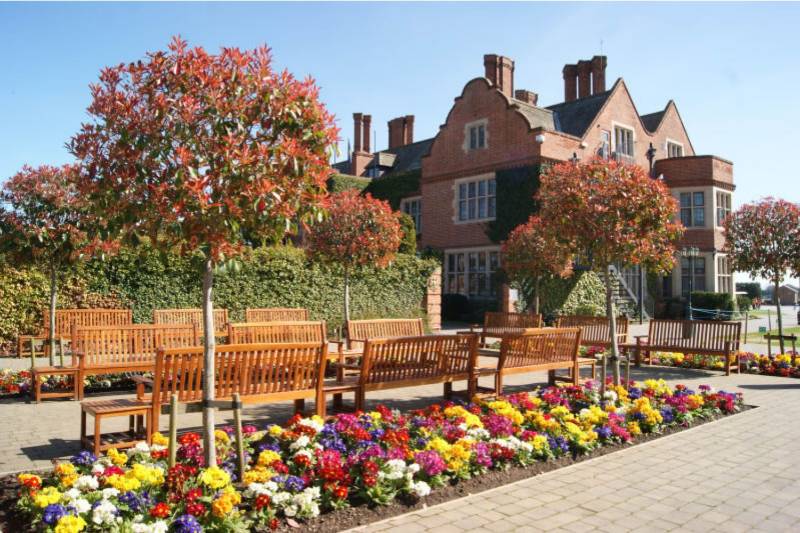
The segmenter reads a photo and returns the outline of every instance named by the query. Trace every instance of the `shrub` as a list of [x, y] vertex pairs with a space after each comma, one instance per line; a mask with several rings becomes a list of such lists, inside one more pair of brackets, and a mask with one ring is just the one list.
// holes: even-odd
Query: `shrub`
[[400, 219], [402, 238], [398, 250], [399, 253], [416, 254], [417, 246], [417, 230], [413, 218], [409, 215], [405, 213], [400, 214]]
[[737, 295], [736, 300], [737, 307], [741, 311], [749, 311], [752, 307], [752, 300], [749, 296], [745, 295]]
[[736, 291], [744, 291], [751, 300], [758, 298], [762, 298], [762, 288], [760, 282], [740, 282], [736, 284]]
[[729, 315], [728, 312], [735, 311], [735, 303], [733, 297], [727, 293], [722, 293], [698, 291], [692, 291], [691, 296], [692, 308], [702, 310], [693, 312], [694, 318], [711, 319], [728, 319]]

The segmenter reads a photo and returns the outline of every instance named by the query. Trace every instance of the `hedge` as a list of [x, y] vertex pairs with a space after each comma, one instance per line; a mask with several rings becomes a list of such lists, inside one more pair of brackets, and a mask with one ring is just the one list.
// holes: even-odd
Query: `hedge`
[[[589, 271], [581, 271], [566, 279], [553, 278], [542, 281], [540, 289], [540, 310], [544, 317], [552, 318], [557, 315], [587, 314], [600, 316], [605, 314], [605, 286], [602, 280], [596, 273]], [[519, 290], [519, 308], [524, 309], [533, 296], [532, 287], [527, 284], [523, 286], [515, 285]]]
[[[727, 293], [722, 293], [699, 291], [693, 291], [691, 294], [691, 305], [693, 309], [693, 317], [696, 319], [718, 319], [725, 320], [729, 319], [729, 312], [736, 310], [735, 301], [731, 295]], [[725, 313], [720, 314], [716, 311], [724, 311]]]
[[735, 286], [737, 292], [740, 291], [744, 291], [748, 297], [752, 300], [758, 298], [762, 298], [762, 288], [760, 282], [737, 282]]
[[335, 174], [327, 180], [327, 190], [332, 193], [339, 192], [346, 190], [355, 189], [361, 191], [367, 187], [372, 180], [369, 178], [343, 174]]
[[[232, 321], [243, 321], [245, 308], [283, 306], [308, 308], [313, 319], [327, 321], [330, 333], [340, 327], [342, 320], [342, 288], [341, 271], [308, 261], [303, 250], [289, 246], [252, 249], [240, 261], [241, 269], [216, 274], [213, 296], [215, 306], [228, 309]], [[60, 294], [60, 307], [130, 307], [136, 323], [150, 322], [153, 308], [199, 307], [201, 300], [201, 278], [189, 260], [171, 255], [164, 261], [154, 252], [145, 248], [139, 253], [126, 251], [106, 261], [94, 260], [87, 263], [71, 276]], [[430, 275], [439, 264], [434, 260], [418, 258], [408, 254], [399, 254], [392, 265], [384, 270], [367, 269], [352, 278], [351, 295], [352, 318], [401, 317], [423, 317], [421, 305]], [[19, 334], [38, 331], [42, 319], [41, 312], [47, 301], [47, 284], [43, 274], [34, 270], [20, 270], [0, 265], [0, 298], [6, 305], [0, 323], [0, 343], [12, 342]]]

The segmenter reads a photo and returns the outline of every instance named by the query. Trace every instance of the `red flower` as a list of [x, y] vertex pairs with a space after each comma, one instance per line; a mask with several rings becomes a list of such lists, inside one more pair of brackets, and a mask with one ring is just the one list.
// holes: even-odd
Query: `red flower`
[[150, 515], [155, 518], [166, 518], [170, 513], [170, 508], [165, 502], [161, 502], [156, 505], [150, 510]]
[[256, 510], [260, 510], [264, 508], [269, 506], [271, 501], [269, 496], [265, 494], [261, 494], [257, 496], [255, 502], [255, 506]]
[[199, 502], [194, 502], [187, 504], [186, 509], [187, 513], [197, 517], [203, 516], [207, 511], [206, 507], [203, 503]]

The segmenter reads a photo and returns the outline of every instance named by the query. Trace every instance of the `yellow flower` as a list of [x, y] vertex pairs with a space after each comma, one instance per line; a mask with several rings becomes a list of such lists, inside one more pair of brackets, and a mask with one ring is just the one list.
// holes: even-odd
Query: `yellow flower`
[[226, 444], [230, 442], [230, 439], [227, 433], [221, 430], [215, 430], [214, 434], [215, 438], [215, 441], [221, 442]]
[[216, 466], [211, 466], [204, 471], [200, 476], [200, 481], [205, 485], [213, 489], [220, 489], [230, 483], [230, 477], [228, 473]]
[[155, 445], [164, 446], [168, 446], [169, 444], [169, 439], [159, 432], [155, 432], [152, 437], [152, 443]]
[[137, 463], [133, 465], [132, 470], [125, 474], [126, 476], [130, 475], [141, 482], [146, 485], [160, 485], [164, 483], [164, 473], [162, 469], [158, 467], [152, 467]]
[[281, 456], [276, 452], [271, 450], [263, 450], [259, 455], [257, 462], [259, 466], [264, 467], [272, 465], [276, 461], [281, 460]]
[[377, 422], [381, 420], [382, 419], [382, 415], [379, 412], [373, 411], [369, 413], [369, 415], [373, 421]]
[[453, 418], [463, 418], [468, 428], [482, 428], [483, 425], [479, 417], [460, 406], [452, 406], [445, 409], [444, 412], [445, 416]]
[[212, 502], [212, 514], [217, 517], [223, 517], [230, 513], [233, 509], [234, 505], [238, 504], [241, 500], [241, 496], [236, 492], [228, 492], [223, 494]]
[[283, 429], [279, 426], [274, 424], [269, 427], [268, 431], [270, 436], [274, 437], [278, 437], [283, 433]]
[[106, 484], [122, 492], [137, 490], [141, 487], [141, 482], [128, 472], [124, 475], [113, 474], [106, 479]]
[[61, 485], [65, 487], [66, 488], [71, 488], [77, 480], [79, 476], [78, 476], [77, 472], [76, 474], [73, 474], [61, 477]]
[[128, 458], [126, 454], [120, 452], [115, 448], [110, 448], [107, 453], [108, 458], [117, 466], [124, 466], [127, 462]]
[[55, 528], [55, 533], [77, 533], [84, 530], [87, 525], [84, 519], [79, 516], [73, 515], [66, 515], [60, 518]]
[[247, 486], [251, 483], [264, 483], [270, 480], [275, 474], [273, 470], [266, 468], [262, 466], [257, 466], [252, 469], [245, 472], [243, 481]]
[[61, 476], [68, 476], [72, 475], [76, 473], [76, 469], [73, 464], [68, 462], [58, 463], [55, 467], [54, 472], [55, 470], [56, 475]]
[[632, 421], [627, 424], [628, 433], [629, 432], [632, 436], [636, 436], [641, 435], [642, 431], [637, 421]]
[[38, 507], [43, 508], [47, 507], [49, 505], [58, 503], [62, 499], [62, 494], [56, 487], [45, 487], [34, 496], [34, 502]]

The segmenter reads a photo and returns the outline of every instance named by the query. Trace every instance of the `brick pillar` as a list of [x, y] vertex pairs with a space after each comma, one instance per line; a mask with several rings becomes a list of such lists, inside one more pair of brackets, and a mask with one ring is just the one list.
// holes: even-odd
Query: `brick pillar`
[[371, 115], [363, 115], [363, 136], [362, 143], [364, 152], [371, 153]]
[[591, 61], [592, 69], [592, 93], [596, 94], [604, 92], [606, 89], [606, 82], [605, 73], [607, 64], [607, 60], [606, 56], [594, 56]]
[[428, 323], [431, 331], [441, 331], [441, 296], [442, 274], [441, 266], [439, 267], [429, 277], [425, 296], [422, 303], [423, 309], [426, 313], [428, 318]]
[[563, 72], [565, 94], [564, 92], [564, 101], [569, 102], [575, 100], [577, 97], [577, 65], [564, 65]]
[[578, 92], [579, 98], [584, 98], [591, 95], [591, 78], [592, 66], [591, 61], [580, 60], [577, 65], [578, 75]]
[[354, 131], [353, 152], [360, 152], [362, 149], [362, 117], [363, 117], [362, 113], [353, 113], [354, 125]]

